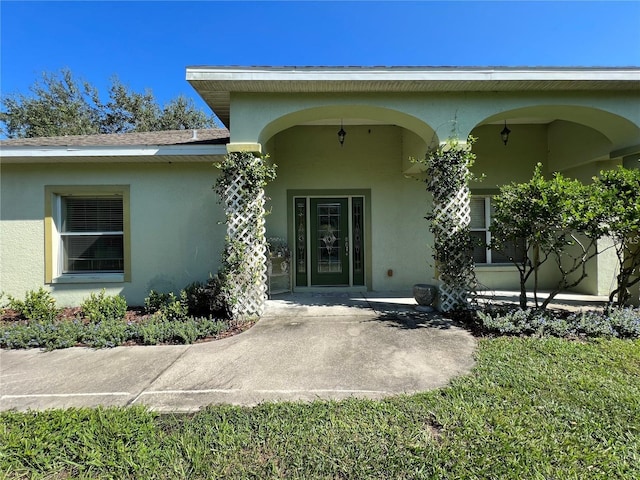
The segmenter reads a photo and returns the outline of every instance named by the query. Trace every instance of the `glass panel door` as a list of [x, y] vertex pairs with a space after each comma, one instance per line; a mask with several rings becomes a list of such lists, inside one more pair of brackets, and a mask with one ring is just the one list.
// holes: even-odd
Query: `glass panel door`
[[352, 197], [352, 223], [351, 240], [352, 246], [351, 251], [352, 259], [353, 285], [365, 285], [364, 270], [364, 199], [361, 197]]
[[349, 243], [348, 220], [349, 212], [347, 198], [312, 198], [310, 202], [311, 224], [311, 279], [313, 285], [349, 285]]
[[307, 239], [308, 235], [307, 216], [307, 198], [303, 197], [295, 199], [295, 260], [295, 276], [296, 286], [308, 286], [307, 271]]

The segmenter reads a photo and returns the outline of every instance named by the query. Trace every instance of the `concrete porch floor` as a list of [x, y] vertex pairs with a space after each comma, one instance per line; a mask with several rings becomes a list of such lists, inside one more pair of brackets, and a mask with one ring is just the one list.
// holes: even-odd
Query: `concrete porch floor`
[[[415, 314], [417, 304], [410, 292], [350, 292], [327, 288], [314, 292], [275, 294], [267, 302], [265, 316], [310, 316], [333, 315], [356, 315], [374, 312], [379, 314], [386, 313]], [[602, 308], [608, 301], [608, 296], [589, 295], [570, 292], [559, 293], [552, 301], [549, 307], [575, 311], [585, 309], [595, 309]], [[477, 296], [477, 301], [483, 305], [519, 304], [519, 291], [482, 291]], [[548, 297], [549, 292], [538, 292], [539, 302]], [[529, 307], [533, 306], [533, 293], [528, 293]]]

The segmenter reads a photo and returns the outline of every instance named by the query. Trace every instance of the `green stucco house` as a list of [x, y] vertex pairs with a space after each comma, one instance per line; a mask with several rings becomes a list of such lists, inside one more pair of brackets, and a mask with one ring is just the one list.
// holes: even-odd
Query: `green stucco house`
[[[277, 179], [266, 187], [266, 236], [284, 239], [291, 252], [289, 281], [294, 292], [329, 289], [410, 292], [414, 283], [435, 283], [430, 247], [433, 241], [424, 217], [430, 201], [421, 179], [422, 171], [409, 159], [421, 157], [452, 135], [458, 138], [476, 137], [474, 172], [485, 178], [471, 185], [471, 226], [473, 235], [487, 239], [491, 216], [491, 197], [505, 183], [527, 181], [539, 161], [547, 174], [558, 172], [587, 182], [603, 168], [640, 168], [640, 68], [250, 67], [187, 67], [185, 78], [223, 123], [222, 129], [6, 140], [1, 142], [0, 253], [0, 291], [17, 296], [46, 285], [61, 304], [77, 304], [93, 290], [124, 294], [130, 305], [141, 304], [150, 290], [176, 291], [217, 271], [225, 240], [224, 211], [212, 187], [219, 172], [213, 165], [229, 152], [247, 151], [264, 154], [277, 165]], [[497, 253], [483, 249], [473, 252], [479, 283], [488, 290], [518, 289], [518, 272]], [[590, 265], [588, 278], [578, 287], [582, 293], [607, 294], [615, 281], [616, 262], [614, 254], [600, 256]], [[553, 271], [541, 272], [541, 286], [554, 285]]]

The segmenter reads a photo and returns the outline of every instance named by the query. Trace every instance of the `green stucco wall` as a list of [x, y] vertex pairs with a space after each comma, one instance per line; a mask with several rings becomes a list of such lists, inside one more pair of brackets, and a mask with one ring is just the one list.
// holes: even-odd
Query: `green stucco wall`
[[105, 288], [109, 294], [122, 293], [130, 305], [142, 305], [150, 289], [161, 291], [177, 291], [193, 281], [207, 279], [210, 273], [216, 272], [224, 245], [224, 225], [219, 225], [224, 216], [212, 186], [218, 173], [211, 162], [183, 164], [178, 163], [114, 164], [91, 165], [87, 164], [46, 165], [30, 164], [23, 165], [9, 164], [2, 165], [0, 207], [0, 291], [22, 298], [26, 291], [39, 288], [44, 282], [44, 185], [130, 185], [131, 261], [131, 283], [79, 284], [62, 284], [48, 285], [61, 305], [77, 305], [91, 292]]
[[542, 163], [546, 172], [548, 168], [547, 147], [547, 125], [529, 124], [509, 126], [512, 131], [507, 146], [503, 144], [499, 134], [502, 125], [486, 125], [475, 128], [471, 133], [477, 140], [473, 147], [473, 151], [477, 157], [472, 172], [481, 180], [472, 182], [470, 186], [472, 189], [486, 189], [496, 191], [502, 185], [514, 182], [525, 182], [530, 179], [537, 163]]
[[[637, 166], [637, 147], [640, 142], [639, 93], [619, 91], [451, 92], [362, 93], [231, 93], [231, 143], [259, 143], [278, 166], [278, 178], [267, 189], [269, 215], [266, 220], [267, 235], [287, 238], [292, 246], [293, 234], [288, 228], [287, 191], [370, 190], [370, 245], [369, 279], [373, 290], [409, 292], [413, 283], [433, 283], [432, 240], [425, 217], [430, 199], [418, 174], [406, 178], [410, 157], [419, 157], [453, 133], [463, 140], [470, 133], [479, 138], [473, 150], [478, 156], [473, 172], [486, 178], [471, 185], [472, 192], [494, 193], [503, 183], [528, 181], [537, 162], [544, 163], [545, 173], [556, 171], [586, 181], [600, 169], [621, 164]], [[141, 304], [150, 289], [177, 290], [195, 280], [204, 280], [217, 270], [225, 236], [224, 215], [211, 187], [217, 173], [210, 163], [108, 163], [91, 158], [90, 163], [1, 164], [0, 215], [0, 290], [18, 297], [44, 283], [44, 185], [80, 185], [93, 184], [130, 185], [132, 282], [117, 284], [58, 284], [49, 286], [62, 304], [77, 304], [90, 292], [106, 288], [109, 293], [123, 293], [130, 304]], [[515, 268], [506, 266], [478, 267], [479, 282], [489, 289], [516, 289], [518, 284]], [[589, 267], [590, 276], [580, 288], [589, 293], [601, 293], [608, 288], [616, 268], [604, 257]], [[345, 119], [346, 141], [342, 148], [337, 139], [336, 119]], [[512, 132], [507, 147], [502, 144], [499, 134], [506, 119]], [[543, 289], [552, 285], [555, 274], [545, 269], [540, 282]]]
[[[273, 199], [273, 214], [267, 221], [269, 235], [286, 236], [286, 189], [370, 188], [372, 193], [372, 286], [374, 290], [406, 290], [415, 282], [431, 282], [434, 274], [429, 247], [431, 240], [424, 214], [428, 208], [428, 197], [422, 185], [399, 174], [412, 168], [408, 157], [419, 157], [452, 134], [464, 139], [470, 133], [478, 138], [474, 151], [478, 157], [473, 170], [485, 180], [471, 185], [472, 191], [484, 194], [495, 193], [501, 184], [528, 181], [536, 164], [540, 161], [547, 176], [556, 171], [587, 182], [601, 168], [611, 168], [623, 161], [627, 166], [635, 157], [640, 140], [640, 98], [637, 91], [515, 91], [511, 92], [461, 92], [305, 94], [233, 93], [231, 97], [231, 142], [261, 142], [280, 168], [278, 180], [268, 190]], [[579, 287], [579, 291], [602, 294], [607, 292], [615, 271], [615, 259], [606, 252], [588, 266], [589, 276]], [[506, 266], [478, 266], [479, 282], [488, 289], [513, 289], [519, 287], [516, 269]], [[371, 120], [375, 125], [352, 126], [347, 122], [345, 147], [338, 147], [336, 126], [299, 126], [339, 118]], [[557, 280], [555, 270], [548, 264], [540, 273], [540, 288], [550, 288]], [[503, 145], [499, 136], [505, 120], [511, 130], [508, 146]], [[394, 273], [391, 278], [386, 275], [390, 268]]]
[[[504, 119], [531, 118], [541, 121], [559, 120], [579, 124], [599, 132], [617, 149], [640, 142], [640, 111], [637, 106], [640, 99], [638, 92], [568, 92], [453, 92], [388, 94], [277, 94], [233, 93], [231, 99], [231, 116], [233, 120], [231, 142], [266, 142], [279, 131], [309, 121], [325, 118], [368, 118], [400, 126], [414, 132], [429, 142], [434, 132], [439, 140], [445, 139], [454, 130], [462, 139], [478, 125]], [[573, 165], [570, 159], [559, 159], [555, 168], [562, 169]]]
[[[351, 190], [371, 189], [371, 238], [371, 289], [378, 291], [409, 291], [414, 283], [434, 283], [434, 270], [430, 247], [433, 241], [424, 217], [430, 207], [430, 199], [420, 175], [407, 176], [402, 173], [409, 164], [406, 158], [423, 156], [427, 145], [412, 133], [395, 126], [370, 125], [366, 126], [345, 126], [347, 134], [344, 146], [338, 144], [335, 126], [302, 126], [290, 128], [276, 135], [269, 144], [270, 159], [278, 165], [278, 178], [267, 189], [270, 213], [266, 220], [268, 236], [284, 237], [293, 246], [293, 232], [288, 231], [287, 214], [287, 190], [307, 190], [310, 194], [329, 189]], [[546, 160], [546, 127], [542, 125], [522, 125], [514, 142], [506, 147], [501, 142], [495, 126], [480, 127], [472, 132], [479, 139], [474, 147], [477, 157], [474, 173], [485, 176], [484, 181], [472, 184], [472, 191], [483, 194], [496, 192], [500, 185], [511, 180], [524, 181], [529, 179], [536, 163]], [[514, 266], [478, 266], [478, 277], [483, 288], [496, 290], [513, 289], [518, 287], [518, 276]], [[540, 278], [542, 288], [549, 288], [555, 279], [551, 269], [543, 269]]]
[[[343, 147], [339, 146], [335, 126], [304, 126], [290, 128], [278, 134], [274, 139], [270, 153], [271, 158], [278, 166], [278, 177], [267, 189], [267, 195], [270, 199], [271, 214], [266, 219], [267, 235], [287, 238], [293, 245], [293, 233], [287, 231], [287, 190], [303, 190], [312, 194], [319, 190], [339, 189], [345, 191], [371, 189], [371, 204], [364, 207], [370, 209], [372, 236], [370, 248], [372, 255], [372, 289], [382, 291], [405, 290], [416, 282], [433, 282], [433, 270], [429, 261], [427, 247], [432, 241], [425, 219], [427, 194], [421, 183], [415, 179], [405, 177], [402, 173], [403, 132], [400, 127], [371, 125], [367, 126], [345, 126], [347, 136]], [[387, 275], [390, 269], [394, 275]]]

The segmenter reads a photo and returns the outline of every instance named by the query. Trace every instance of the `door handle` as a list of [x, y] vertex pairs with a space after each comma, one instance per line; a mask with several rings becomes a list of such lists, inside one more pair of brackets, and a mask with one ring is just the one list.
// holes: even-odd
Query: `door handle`
[[345, 237], [345, 255], [348, 256], [349, 252], [349, 238], [347, 237]]

